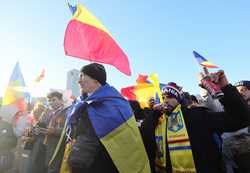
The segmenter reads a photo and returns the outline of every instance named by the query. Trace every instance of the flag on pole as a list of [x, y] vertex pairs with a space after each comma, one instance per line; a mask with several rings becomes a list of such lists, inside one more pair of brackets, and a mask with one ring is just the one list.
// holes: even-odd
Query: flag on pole
[[153, 84], [156, 91], [159, 99], [161, 103], [162, 102], [163, 102], [161, 91], [160, 84], [158, 80], [158, 74], [154, 73], [150, 75], [149, 78], [152, 82], [152, 84]]
[[39, 83], [45, 76], [45, 69], [42, 69], [41, 73], [39, 74], [40, 75], [35, 78], [34, 83]]
[[149, 79], [148, 81], [148, 76], [146, 75], [139, 74], [138, 78], [136, 80], [136, 85], [127, 87], [121, 89], [121, 93], [126, 99], [131, 100], [137, 100], [142, 108], [150, 106], [148, 104], [149, 99], [153, 97], [155, 98], [157, 103], [161, 102], [162, 101], [161, 94], [161, 88], [166, 85], [158, 82], [158, 77], [156, 73], [152, 73], [154, 74], [149, 75]]
[[218, 66], [217, 66], [211, 62], [209, 61], [205, 58], [199, 54], [195, 51], [193, 51], [193, 54], [196, 59], [201, 66], [208, 68], [218, 68]]
[[129, 76], [131, 75], [130, 67], [127, 55], [123, 51], [112, 37], [110, 33], [106, 28], [87, 8], [80, 4], [75, 4], [68, 2], [69, 7], [73, 15], [72, 19], [69, 23], [66, 29], [64, 40], [64, 49], [66, 55], [95, 62], [113, 65], [115, 67], [120, 71], [125, 74]]
[[148, 75], [139, 74], [138, 78], [136, 79], [136, 83], [147, 83], [147, 81]]
[[[2, 101], [1, 113], [4, 119], [8, 120], [6, 121], [11, 121], [12, 118], [17, 111], [24, 111], [26, 108], [26, 102], [29, 98], [30, 100], [30, 95], [28, 92], [24, 92], [16, 89], [16, 88], [21, 87], [25, 87], [25, 84], [24, 80], [20, 67], [19, 62], [17, 62], [11, 76], [7, 87]], [[15, 110], [15, 112], [12, 111]]]

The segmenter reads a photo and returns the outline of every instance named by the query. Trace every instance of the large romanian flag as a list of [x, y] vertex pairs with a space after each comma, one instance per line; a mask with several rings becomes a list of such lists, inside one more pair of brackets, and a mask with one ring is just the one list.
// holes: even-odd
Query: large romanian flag
[[11, 121], [12, 118], [17, 111], [24, 111], [26, 108], [26, 102], [28, 98], [29, 100], [30, 95], [28, 92], [24, 92], [17, 89], [24, 86], [25, 88], [25, 84], [24, 80], [20, 67], [19, 62], [17, 62], [11, 76], [7, 87], [3, 98], [2, 103], [1, 111], [0, 111], [2, 115], [7, 121]]
[[70, 3], [68, 4], [73, 15], [72, 19], [69, 23], [65, 32], [64, 45], [65, 54], [71, 56], [83, 59], [101, 63], [109, 64], [115, 66], [118, 70], [127, 75], [131, 75], [131, 72], [127, 55], [123, 51], [112, 37], [109, 31], [105, 27], [94, 15], [90, 13], [87, 8], [80, 4], [74, 4]]
[[211, 62], [209, 61], [205, 58], [199, 54], [195, 51], [193, 51], [193, 54], [196, 59], [201, 66], [208, 68], [218, 68], [218, 66], [217, 66]]

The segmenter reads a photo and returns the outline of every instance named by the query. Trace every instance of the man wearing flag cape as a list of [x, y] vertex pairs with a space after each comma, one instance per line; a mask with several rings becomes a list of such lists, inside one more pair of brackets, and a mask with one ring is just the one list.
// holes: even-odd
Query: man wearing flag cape
[[223, 173], [225, 170], [221, 158], [222, 158], [212, 134], [238, 130], [250, 124], [250, 113], [246, 102], [234, 86], [228, 83], [228, 82], [223, 71], [219, 71], [212, 75], [217, 76], [217, 81], [213, 81], [213, 85], [218, 86], [225, 95], [219, 101], [224, 105], [225, 111], [223, 112], [212, 112], [203, 107], [187, 108], [181, 105], [181, 88], [175, 83], [171, 82], [162, 89], [163, 102], [162, 107], [165, 116], [161, 116], [159, 112], [155, 112], [152, 116], [148, 116], [142, 124], [141, 128], [143, 137], [147, 151], [157, 151], [155, 154], [150, 156], [150, 162], [155, 164], [152, 168], [154, 173], [154, 166], [157, 166], [159, 172], [170, 173]]
[[73, 105], [72, 110], [67, 119], [68, 126], [68, 130], [76, 141], [73, 143], [73, 147], [68, 157], [68, 162], [71, 169], [72, 173], [101, 173], [150, 173], [150, 168], [148, 158], [132, 111], [127, 101], [121, 96], [117, 90], [106, 83], [106, 72], [103, 65], [95, 63], [91, 63], [91, 64], [84, 66], [81, 70], [79, 81], [82, 93], [86, 93], [87, 97], [81, 97], [80, 101]]

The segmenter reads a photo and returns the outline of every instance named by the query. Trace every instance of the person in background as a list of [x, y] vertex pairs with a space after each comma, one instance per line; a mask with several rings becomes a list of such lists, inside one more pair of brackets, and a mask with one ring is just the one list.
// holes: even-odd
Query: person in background
[[[224, 155], [226, 159], [231, 161], [230, 162], [233, 167], [228, 172], [232, 173], [235, 169], [237, 173], [249, 173], [250, 171], [250, 166], [249, 162], [250, 158], [250, 128], [249, 126], [245, 128], [244, 128], [232, 133], [228, 133], [224, 135], [224, 143], [223, 141], [224, 147]], [[237, 89], [244, 99], [247, 101], [249, 109], [250, 111], [250, 81], [244, 80], [237, 82], [235, 85]]]
[[156, 103], [156, 101], [154, 97], [150, 97], [148, 102], [149, 106], [149, 109], [153, 109], [153, 108]]
[[48, 168], [47, 172], [50, 173], [59, 173], [61, 165], [61, 163], [63, 159], [65, 143], [65, 139], [59, 143], [59, 141], [61, 137], [65, 123], [67, 111], [67, 108], [65, 108], [63, 98], [63, 94], [57, 91], [52, 91], [54, 92], [50, 92], [47, 96], [47, 98], [49, 105], [49, 109], [50, 109], [46, 115], [42, 117], [40, 125], [44, 126], [45, 124], [45, 127], [40, 127], [40, 133], [44, 135], [45, 135], [44, 140], [43, 142], [46, 148], [45, 164]]
[[28, 112], [29, 111], [23, 110], [19, 110], [15, 115], [13, 119], [14, 134], [16, 135], [17, 139], [17, 145], [14, 151], [15, 155], [14, 164], [12, 170], [13, 173], [25, 173], [25, 168], [24, 166], [28, 156], [24, 148], [24, 143], [23, 138], [25, 135], [26, 129], [30, 128], [31, 126], [29, 119]]
[[140, 126], [143, 121], [145, 117], [144, 114], [143, 109], [141, 109], [139, 102], [135, 100], [129, 100], [129, 103], [132, 109], [136, 120], [139, 128]]
[[189, 96], [191, 97], [191, 104], [189, 106], [190, 108], [194, 107], [198, 107], [201, 106], [196, 96], [194, 95]]
[[13, 163], [14, 157], [14, 155], [11, 150], [16, 147], [17, 143], [17, 139], [15, 135], [14, 134], [12, 124], [2, 119], [1, 115], [0, 117], [0, 173], [11, 173], [10, 171]]
[[44, 173], [46, 172], [45, 165], [45, 155], [46, 151], [44, 143], [43, 144], [45, 135], [39, 133], [39, 126], [42, 126], [40, 121], [44, 115], [46, 115], [48, 110], [42, 103], [38, 102], [34, 105], [32, 112], [31, 111], [32, 119], [32, 125], [31, 129], [27, 131], [25, 140], [26, 142], [26, 148], [31, 151], [29, 155], [28, 161], [26, 166], [27, 168], [27, 172], [25, 173], [34, 173], [32, 172], [40, 173]]

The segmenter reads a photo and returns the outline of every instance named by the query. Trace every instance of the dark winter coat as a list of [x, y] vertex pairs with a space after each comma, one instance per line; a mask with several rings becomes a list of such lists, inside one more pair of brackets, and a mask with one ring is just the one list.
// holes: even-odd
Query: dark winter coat
[[[224, 92], [224, 97], [221, 101], [225, 108], [225, 112], [211, 112], [207, 109], [202, 107], [193, 108], [189, 109], [185, 108], [181, 108], [189, 137], [196, 169], [198, 173], [223, 173], [224, 169], [222, 163], [221, 156], [212, 134], [216, 133], [229, 132], [238, 130], [248, 126], [250, 121], [250, 115], [248, 107], [246, 102], [238, 92], [232, 85], [228, 85], [221, 90]], [[158, 112], [154, 112], [150, 114], [152, 115], [147, 115], [146, 119], [143, 123], [141, 129], [142, 134], [145, 146], [151, 163], [152, 169], [154, 172], [154, 162], [155, 158], [156, 144], [154, 136], [155, 128], [157, 124], [160, 113]], [[167, 162], [167, 172], [170, 173], [172, 172], [170, 157], [167, 149], [167, 154], [166, 158]]]
[[78, 112], [82, 115], [77, 125], [76, 129], [76, 142], [73, 146], [73, 150], [70, 155], [68, 160], [72, 169], [72, 173], [83, 173], [81, 172], [88, 173], [118, 173], [118, 172], [108, 153], [105, 148], [101, 143], [95, 132], [87, 113], [86, 109], [85, 109], [81, 111], [83, 112]]

